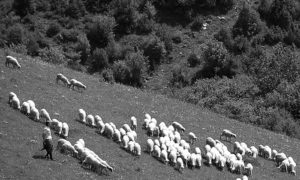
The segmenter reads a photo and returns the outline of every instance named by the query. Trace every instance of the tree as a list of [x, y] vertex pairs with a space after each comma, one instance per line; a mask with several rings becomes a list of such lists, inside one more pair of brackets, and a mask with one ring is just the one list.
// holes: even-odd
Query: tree
[[93, 52], [91, 59], [91, 67], [92, 71], [99, 71], [107, 67], [108, 65], [108, 57], [106, 51], [104, 49], [100, 49], [96, 48]]
[[88, 58], [88, 56], [90, 53], [90, 45], [88, 40], [86, 34], [79, 34], [78, 38], [77, 36], [78, 42], [77, 51], [81, 52], [80, 53], [80, 59], [81, 59], [80, 63], [83, 65], [84, 65]]
[[295, 18], [296, 14], [296, 10], [295, 9], [296, 5], [294, 1], [295, 0], [274, 0], [271, 7], [270, 14], [270, 23], [274, 25], [277, 25], [284, 29], [290, 29], [294, 18]]

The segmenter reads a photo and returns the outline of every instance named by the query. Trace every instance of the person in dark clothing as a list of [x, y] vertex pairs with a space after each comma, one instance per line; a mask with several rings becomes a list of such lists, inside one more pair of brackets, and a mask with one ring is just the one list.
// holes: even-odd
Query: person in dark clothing
[[52, 161], [53, 159], [52, 154], [53, 150], [53, 146], [52, 139], [45, 139], [43, 142], [43, 149], [42, 147], [41, 152], [42, 150], [46, 150], [47, 152], [46, 156], [45, 157], [45, 158], [49, 158], [49, 156]]

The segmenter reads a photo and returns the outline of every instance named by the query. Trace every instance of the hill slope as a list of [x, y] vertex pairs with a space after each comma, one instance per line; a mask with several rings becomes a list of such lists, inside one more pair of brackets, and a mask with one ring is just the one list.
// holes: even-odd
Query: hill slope
[[[200, 139], [195, 144], [202, 148], [206, 137], [218, 138], [221, 130], [225, 128], [231, 129], [238, 134], [238, 141], [242, 141], [250, 145], [266, 144], [293, 157], [299, 165], [300, 157], [300, 141], [262, 129], [258, 128], [229, 119], [192, 105], [158, 95], [143, 92], [137, 89], [120, 85], [110, 85], [98, 82], [97, 78], [61, 67], [51, 65], [25, 57], [20, 58], [20, 62], [22, 66], [21, 70], [6, 68], [4, 64], [4, 53], [0, 50], [0, 112], [1, 116], [0, 121], [0, 178], [29, 179], [98, 179], [99, 175], [81, 168], [78, 160], [55, 151], [54, 156], [55, 161], [48, 161], [39, 157], [46, 152], [40, 152], [42, 139], [41, 134], [43, 125], [32, 121], [20, 113], [10, 108], [7, 102], [8, 94], [11, 90], [16, 93], [22, 102], [26, 100], [31, 99], [35, 101], [38, 109], [46, 108], [50, 114], [59, 113], [61, 121], [69, 123], [70, 129], [69, 140], [72, 144], [81, 137], [86, 141], [86, 145], [114, 167], [115, 171], [109, 176], [100, 177], [106, 179], [200, 179], [234, 179], [241, 176], [226, 171], [220, 171], [213, 167], [207, 167], [203, 165], [201, 169], [191, 170], [186, 168], [182, 174], [176, 171], [170, 166], [162, 164], [144, 152], [141, 157], [137, 159], [121, 149], [117, 144], [106, 138], [95, 133], [94, 130], [75, 121], [78, 109], [83, 108], [90, 114], [99, 114], [105, 122], [114, 122], [119, 128], [122, 124], [127, 123], [132, 115], [138, 117], [138, 141], [144, 148], [147, 137], [146, 132], [140, 128], [144, 117], [144, 113], [148, 112], [159, 121], [169, 123], [175, 120], [180, 122], [186, 127], [187, 133], [192, 130]], [[254, 167], [252, 179], [298, 179], [290, 174], [278, 172], [273, 162], [258, 158], [258, 163]], [[55, 83], [56, 73], [62, 73], [71, 78], [75, 78], [85, 83], [88, 88], [82, 93], [70, 90], [63, 86]], [[59, 137], [53, 135], [55, 146]], [[227, 142], [228, 147], [233, 148]], [[296, 170], [300, 172], [298, 165]]]

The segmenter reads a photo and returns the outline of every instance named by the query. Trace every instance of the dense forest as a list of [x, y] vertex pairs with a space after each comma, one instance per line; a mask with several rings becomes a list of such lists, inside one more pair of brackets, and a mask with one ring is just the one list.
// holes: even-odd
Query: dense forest
[[1, 0], [0, 5], [0, 47], [5, 49], [7, 55], [13, 52], [29, 55], [50, 63], [61, 64], [76, 70], [98, 75], [100, 80], [112, 83], [116, 82], [159, 93], [207, 108], [235, 119], [294, 137], [300, 138], [300, 60], [299, 56], [300, 40], [300, 2], [295, 0], [240, 0], [111, 0]]

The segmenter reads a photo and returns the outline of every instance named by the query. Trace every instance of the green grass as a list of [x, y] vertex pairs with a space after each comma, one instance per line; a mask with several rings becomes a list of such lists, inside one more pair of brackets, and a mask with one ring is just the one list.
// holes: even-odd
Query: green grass
[[[10, 178], [15, 179], [143, 179], [234, 179], [242, 176], [230, 173], [226, 170], [222, 171], [217, 170], [214, 166], [210, 167], [203, 165], [201, 169], [185, 169], [182, 174], [169, 165], [164, 165], [144, 152], [138, 159], [121, 149], [118, 144], [98, 134], [92, 129], [76, 121], [78, 108], [84, 108], [88, 114], [99, 114], [105, 122], [114, 122], [118, 128], [125, 123], [129, 123], [129, 119], [133, 115], [138, 118], [137, 141], [145, 148], [147, 136], [141, 125], [146, 111], [160, 122], [170, 123], [175, 120], [180, 122], [186, 127], [187, 131], [183, 137], [187, 138], [186, 134], [192, 130], [199, 138], [195, 145], [203, 148], [206, 137], [217, 138], [224, 127], [233, 130], [238, 136], [237, 140], [245, 142], [250, 146], [264, 144], [283, 152], [295, 159], [296, 163], [300, 161], [300, 141], [259, 128], [232, 120], [196, 106], [149, 92], [144, 92], [138, 89], [117, 84], [112, 85], [99, 82], [97, 77], [70, 70], [63, 67], [50, 65], [28, 57], [18, 56], [22, 67], [20, 70], [5, 67], [4, 63], [5, 59], [4, 53], [0, 51], [0, 142], [0, 179]], [[39, 151], [42, 146], [42, 134], [43, 124], [32, 121], [19, 112], [10, 108], [7, 103], [9, 91], [15, 92], [22, 102], [30, 99], [34, 100], [38, 109], [46, 108], [52, 116], [55, 112], [60, 114], [59, 120], [68, 123], [70, 127], [69, 140], [73, 145], [80, 138], [84, 139], [88, 147], [113, 166], [115, 170], [108, 176], [102, 176], [82, 168], [78, 160], [55, 151], [54, 156], [55, 162], [33, 157], [46, 154]], [[274, 162], [258, 158], [254, 165], [253, 175], [250, 179], [298, 179], [290, 174], [279, 172]], [[70, 78], [75, 78], [87, 85], [87, 90], [82, 93], [68, 89], [61, 84], [55, 84], [56, 73], [62, 73]], [[54, 134], [53, 137], [55, 146], [59, 138]], [[231, 151], [233, 145], [226, 143]], [[296, 170], [300, 172], [298, 165]]]

